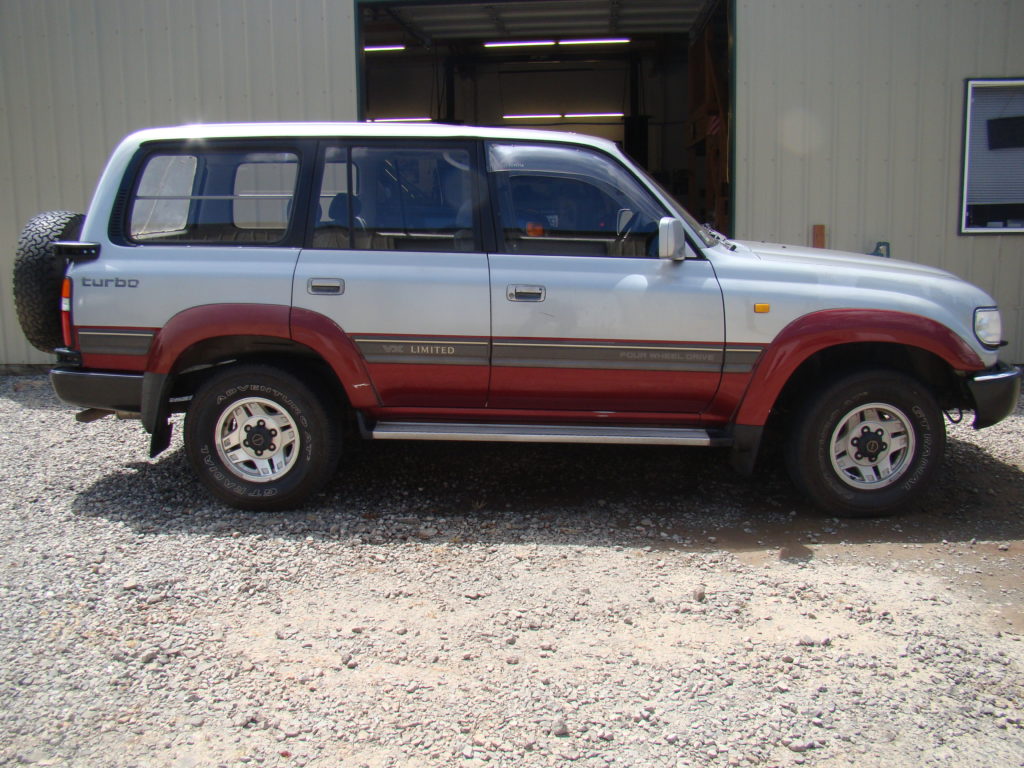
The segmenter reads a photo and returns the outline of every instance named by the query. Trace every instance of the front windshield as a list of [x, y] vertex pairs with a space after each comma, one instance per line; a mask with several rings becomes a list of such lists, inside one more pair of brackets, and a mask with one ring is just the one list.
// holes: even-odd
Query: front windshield
[[717, 244], [718, 240], [714, 237], [670, 194], [648, 173], [638, 165], [634, 165], [635, 170], [642, 175], [645, 180], [660, 193], [664, 200], [679, 217], [684, 220], [691, 230], [699, 237], [706, 247], [711, 247]]

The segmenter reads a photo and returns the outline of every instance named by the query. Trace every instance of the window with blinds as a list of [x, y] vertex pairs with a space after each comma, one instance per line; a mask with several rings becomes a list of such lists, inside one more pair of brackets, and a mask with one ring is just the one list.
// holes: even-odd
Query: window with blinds
[[960, 232], [964, 234], [993, 234], [1024, 233], [1024, 79], [973, 79], [966, 82], [965, 94], [964, 161]]

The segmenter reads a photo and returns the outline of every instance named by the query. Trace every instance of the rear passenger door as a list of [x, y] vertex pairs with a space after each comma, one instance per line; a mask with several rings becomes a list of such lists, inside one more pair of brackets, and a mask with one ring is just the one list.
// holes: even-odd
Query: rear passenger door
[[318, 191], [311, 215], [311, 246], [301, 252], [294, 279], [293, 305], [325, 315], [340, 327], [361, 351], [382, 404], [387, 407], [434, 408], [482, 407], [486, 404], [489, 376], [490, 323], [488, 263], [480, 241], [476, 201], [483, 189], [473, 144], [465, 142], [352, 142], [326, 142], [321, 148], [314, 186]]

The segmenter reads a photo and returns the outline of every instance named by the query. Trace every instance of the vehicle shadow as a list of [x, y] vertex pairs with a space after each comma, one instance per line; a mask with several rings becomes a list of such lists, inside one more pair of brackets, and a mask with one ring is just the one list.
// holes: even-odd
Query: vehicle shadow
[[778, 549], [780, 558], [797, 562], [814, 557], [806, 543], [921, 543], [1024, 538], [1024, 473], [968, 442], [951, 439], [941, 479], [915, 507], [898, 516], [874, 519], [835, 519], [812, 508], [793, 489], [777, 456], [769, 455], [752, 479], [739, 478], [728, 466], [728, 451], [661, 447], [380, 442], [365, 444], [345, 461], [336, 478], [301, 511], [257, 513], [234, 510], [212, 500], [198, 484], [180, 447], [152, 462], [130, 463], [79, 492], [73, 507], [78, 515], [116, 519], [142, 533], [190, 533], [361, 541], [380, 545], [416, 541], [474, 544], [520, 543], [744, 551]]

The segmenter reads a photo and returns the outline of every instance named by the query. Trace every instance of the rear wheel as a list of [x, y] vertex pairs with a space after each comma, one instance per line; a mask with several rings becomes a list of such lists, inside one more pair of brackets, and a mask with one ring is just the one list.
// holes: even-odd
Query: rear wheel
[[297, 377], [273, 367], [258, 365], [238, 365], [214, 376], [198, 390], [187, 412], [184, 439], [188, 457], [200, 479], [215, 496], [234, 507], [253, 510], [276, 510], [299, 506], [328, 481], [335, 471], [340, 451], [337, 413], [327, 396]]
[[809, 401], [798, 415], [790, 435], [786, 453], [788, 470], [796, 485], [825, 512], [841, 516], [858, 517], [882, 515], [905, 511], [926, 488], [941, 463], [945, 445], [945, 431], [942, 415], [931, 393], [913, 378], [894, 371], [874, 370], [855, 373], [834, 383]]

